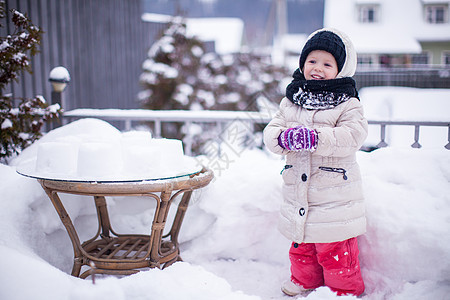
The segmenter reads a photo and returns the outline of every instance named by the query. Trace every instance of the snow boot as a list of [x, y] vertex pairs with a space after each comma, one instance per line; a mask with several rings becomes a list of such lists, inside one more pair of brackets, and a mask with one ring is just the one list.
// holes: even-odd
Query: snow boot
[[290, 280], [288, 280], [282, 283], [281, 289], [283, 293], [289, 296], [296, 296], [301, 294], [306, 296], [307, 295], [312, 291], [314, 290], [310, 289], [306, 289], [301, 286], [296, 284]]

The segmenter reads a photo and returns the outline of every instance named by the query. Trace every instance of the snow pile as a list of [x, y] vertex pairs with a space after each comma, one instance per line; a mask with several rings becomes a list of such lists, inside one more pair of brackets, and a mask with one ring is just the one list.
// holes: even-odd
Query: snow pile
[[[49, 200], [36, 180], [18, 175], [14, 167], [33, 156], [40, 143], [53, 141], [59, 136], [83, 135], [91, 139], [120, 134], [106, 122], [98, 121], [92, 127], [92, 120], [81, 120], [53, 131], [25, 151], [8, 166], [0, 165], [0, 299], [7, 299], [172, 299], [292, 299], [282, 295], [279, 284], [289, 276], [288, 250], [290, 243], [277, 232], [276, 226], [281, 194], [281, 178], [279, 174], [284, 164], [281, 158], [260, 150], [245, 150], [226, 165], [208, 187], [194, 193], [191, 205], [187, 212], [180, 236], [182, 261], [164, 270], [154, 269], [121, 278], [113, 277], [97, 278], [95, 286], [89, 281], [69, 276], [73, 260], [72, 247], [63, 226]], [[443, 148], [416, 149], [396, 147], [377, 150], [371, 153], [358, 152], [364, 183], [367, 207], [368, 232], [359, 238], [361, 266], [367, 289], [362, 299], [446, 299], [450, 291], [450, 240], [446, 238], [450, 220], [450, 197], [448, 192], [450, 176], [450, 154]], [[148, 199], [115, 197], [108, 197], [108, 206], [114, 231], [149, 233], [154, 209]], [[62, 199], [83, 241], [92, 236], [96, 230], [95, 208], [92, 199], [73, 195], [63, 195]], [[322, 286], [305, 299], [334, 299], [339, 298], [327, 288]], [[338, 299], [357, 299], [350, 295]]]

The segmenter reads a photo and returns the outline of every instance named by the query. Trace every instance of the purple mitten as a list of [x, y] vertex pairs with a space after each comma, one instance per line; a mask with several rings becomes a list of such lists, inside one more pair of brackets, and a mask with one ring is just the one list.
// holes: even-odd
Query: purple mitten
[[292, 151], [310, 150], [311, 152], [315, 150], [317, 146], [318, 139], [317, 132], [306, 127], [300, 126], [295, 127], [287, 129], [280, 134], [278, 138], [278, 144], [283, 148]]

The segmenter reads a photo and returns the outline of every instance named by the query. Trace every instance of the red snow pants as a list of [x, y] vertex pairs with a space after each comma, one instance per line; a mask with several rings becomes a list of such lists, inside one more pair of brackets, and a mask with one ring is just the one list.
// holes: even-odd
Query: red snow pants
[[352, 294], [358, 296], [362, 294], [365, 288], [361, 274], [358, 256], [359, 252], [356, 238], [352, 238], [340, 242], [326, 243], [301, 243], [303, 244], [292, 243], [289, 253], [291, 264], [291, 281], [302, 286], [306, 289], [314, 289], [324, 285], [328, 287], [339, 295]]

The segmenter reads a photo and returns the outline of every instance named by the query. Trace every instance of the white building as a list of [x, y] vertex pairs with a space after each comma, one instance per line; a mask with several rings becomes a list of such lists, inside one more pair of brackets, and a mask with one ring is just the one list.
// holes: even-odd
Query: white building
[[422, 65], [429, 64], [450, 66], [450, 41], [449, 0], [325, 0], [324, 19], [324, 26], [337, 28], [347, 33], [352, 40], [358, 53], [359, 67], [368, 66], [375, 67], [385, 65]]
[[[188, 36], [195, 36], [203, 42], [214, 42], [214, 51], [220, 54], [238, 53], [241, 50], [244, 33], [244, 22], [238, 18], [186, 18], [186, 28]], [[174, 16], [146, 13], [142, 15], [143, 22], [161, 23], [165, 24], [170, 22]]]

